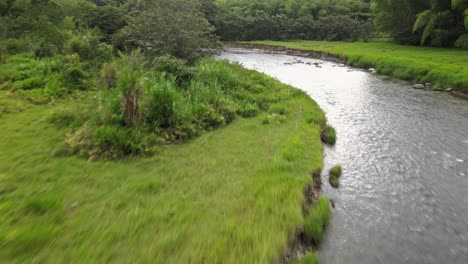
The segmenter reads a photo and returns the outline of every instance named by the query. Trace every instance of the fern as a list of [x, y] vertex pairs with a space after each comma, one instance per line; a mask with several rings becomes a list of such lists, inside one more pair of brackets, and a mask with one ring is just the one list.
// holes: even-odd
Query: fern
[[468, 7], [465, 11], [465, 17], [464, 24], [466, 29], [468, 30]]
[[423, 34], [421, 38], [421, 45], [425, 45], [424, 44], [435, 28], [437, 20], [438, 20], [438, 15], [433, 15], [430, 19], [425, 28]]
[[413, 32], [415, 32], [420, 29], [424, 27], [428, 24], [431, 19], [431, 18], [433, 15], [432, 10], [425, 10], [417, 15], [417, 19], [413, 27]]
[[463, 9], [468, 7], [468, 0], [452, 0], [452, 8], [454, 9], [463, 10]]

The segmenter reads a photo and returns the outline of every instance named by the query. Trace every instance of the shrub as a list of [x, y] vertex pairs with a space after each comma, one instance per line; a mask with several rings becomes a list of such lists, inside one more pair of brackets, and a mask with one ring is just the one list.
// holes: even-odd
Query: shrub
[[331, 214], [331, 210], [329, 201], [326, 197], [321, 197], [310, 209], [305, 219], [304, 228], [304, 236], [306, 240], [310, 242], [317, 243], [322, 239], [324, 231], [329, 220]]
[[119, 69], [119, 65], [115, 62], [110, 62], [112, 63], [107, 63], [103, 64], [102, 69], [101, 67], [99, 79], [100, 83], [108, 89], [111, 89], [116, 87], [117, 78]]
[[455, 47], [466, 49], [468, 49], [468, 34], [463, 34], [465, 35], [460, 36], [456, 42], [455, 43]]
[[186, 112], [185, 106], [186, 104], [185, 100], [181, 92], [176, 87], [176, 83], [175, 78], [162, 74], [147, 81], [144, 88], [146, 100], [144, 104], [143, 113], [145, 119], [145, 123], [153, 127], [160, 127], [164, 128], [175, 127], [181, 124], [184, 120]]
[[17, 89], [26, 90], [30, 90], [39, 88], [43, 88], [46, 82], [43, 76], [34, 76], [24, 80], [15, 82], [12, 87], [13, 90], [19, 90]]
[[284, 115], [287, 114], [287, 109], [288, 109], [286, 105], [282, 103], [277, 103], [269, 106], [269, 112], [271, 113], [275, 113], [280, 115]]
[[219, 87], [224, 91], [229, 91], [239, 87], [241, 84], [240, 77], [231, 69], [233, 68], [228, 67], [227, 62], [221, 61], [211, 61], [203, 60], [197, 64], [195, 78], [202, 81], [206, 84], [211, 85], [215, 83], [219, 84], [218, 88]]
[[21, 39], [8, 39], [5, 43], [5, 48], [7, 53], [12, 54], [24, 53], [30, 51], [31, 51], [32, 48], [30, 43], [32, 43], [30, 41], [24, 38], [19, 38]]
[[76, 106], [63, 107], [57, 108], [51, 111], [46, 118], [49, 122], [61, 127], [72, 127], [76, 128], [84, 124], [90, 117], [89, 113], [83, 107], [79, 107], [75, 105]]
[[334, 128], [330, 126], [326, 125], [324, 129], [322, 129], [321, 137], [322, 141], [328, 144], [333, 145], [336, 143], [336, 132]]
[[155, 135], [149, 134], [144, 134], [143, 132], [136, 129], [130, 129], [117, 126], [102, 126], [94, 128], [86, 125], [67, 134], [66, 141], [64, 148], [65, 153], [76, 154], [93, 160], [100, 159], [117, 159], [132, 155], [148, 154], [153, 152], [155, 145], [158, 141]]
[[178, 84], [186, 84], [191, 78], [193, 74], [192, 69], [188, 66], [186, 61], [175, 57], [170, 55], [163, 55], [165, 56], [156, 57], [153, 61], [153, 66], [156, 71], [161, 72], [165, 72], [175, 76]]
[[252, 117], [256, 116], [259, 112], [260, 111], [257, 105], [257, 104], [254, 103], [244, 102], [238, 110], [237, 113], [243, 117]]

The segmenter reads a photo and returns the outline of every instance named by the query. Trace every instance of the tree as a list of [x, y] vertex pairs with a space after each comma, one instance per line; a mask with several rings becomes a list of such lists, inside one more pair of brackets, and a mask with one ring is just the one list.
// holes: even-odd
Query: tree
[[128, 46], [141, 48], [145, 55], [152, 56], [158, 56], [166, 54], [170, 54], [183, 59], [192, 60], [202, 54], [204, 50], [216, 47], [217, 43], [214, 33], [214, 29], [204, 17], [200, 9], [199, 3], [191, 0], [145, 0], [140, 3], [137, 9], [133, 14], [126, 32], [126, 41]]

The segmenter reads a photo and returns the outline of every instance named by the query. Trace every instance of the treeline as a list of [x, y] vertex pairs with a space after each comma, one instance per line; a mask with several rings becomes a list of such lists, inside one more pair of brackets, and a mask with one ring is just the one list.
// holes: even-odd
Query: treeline
[[119, 50], [127, 52], [139, 48], [148, 54], [154, 55], [171, 54], [182, 58], [191, 59], [199, 55], [200, 50], [213, 48], [217, 41], [213, 33], [214, 29], [205, 18], [201, 10], [200, 3], [196, 1], [176, 0], [141, 1], [125, 0], [36, 0], [30, 1], [6, 0], [0, 2], [0, 38], [2, 53], [11, 53], [32, 52], [39, 57], [51, 56], [58, 54], [76, 54], [85, 59], [91, 58], [105, 60], [110, 58], [112, 54]]
[[274, 40], [293, 39], [326, 40], [335, 41], [367, 39], [373, 35], [373, 27], [369, 1], [357, 0], [243, 0], [228, 1], [222, 0], [212, 1], [208, 0], [203, 0], [204, 12], [209, 21], [215, 26], [217, 35], [226, 41], [249, 40]]
[[468, 49], [468, 0], [433, 0], [429, 1], [413, 0], [373, 0], [372, 8], [375, 18], [375, 23], [379, 31], [387, 33], [395, 40], [402, 44], [423, 45], [427, 45], [443, 47], [458, 47]]

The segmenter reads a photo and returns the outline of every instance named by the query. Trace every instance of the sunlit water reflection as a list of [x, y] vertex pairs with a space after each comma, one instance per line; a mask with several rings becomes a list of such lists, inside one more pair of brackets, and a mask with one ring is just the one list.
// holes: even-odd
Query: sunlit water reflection
[[[329, 122], [338, 130], [338, 141], [335, 147], [325, 149], [325, 173], [335, 164], [343, 164], [344, 171], [341, 182], [341, 188], [337, 190], [325, 186], [325, 191], [337, 204], [327, 236], [320, 250], [321, 263], [354, 263], [358, 264], [395, 263], [468, 263], [468, 101], [455, 98], [445, 93], [415, 90], [407, 83], [387, 80], [383, 77], [335, 63], [313, 59], [238, 49], [222, 53], [219, 57], [242, 63], [245, 67], [258, 70], [305, 91], [326, 111]], [[319, 67], [312, 64], [319, 62]]]

